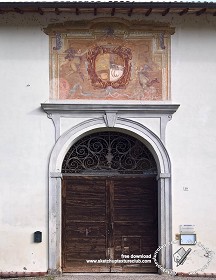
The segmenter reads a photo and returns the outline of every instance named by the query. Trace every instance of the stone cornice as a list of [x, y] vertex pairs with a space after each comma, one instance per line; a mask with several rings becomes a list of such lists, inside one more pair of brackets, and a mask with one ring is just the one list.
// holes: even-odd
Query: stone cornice
[[48, 114], [58, 114], [62, 115], [69, 114], [82, 114], [97, 113], [101, 114], [109, 112], [114, 112], [122, 114], [127, 114], [134, 115], [132, 114], [146, 115], [150, 114], [157, 115], [171, 115], [175, 113], [180, 105], [176, 104], [84, 104], [76, 103], [78, 104], [58, 103], [42, 103], [41, 106], [44, 111]]

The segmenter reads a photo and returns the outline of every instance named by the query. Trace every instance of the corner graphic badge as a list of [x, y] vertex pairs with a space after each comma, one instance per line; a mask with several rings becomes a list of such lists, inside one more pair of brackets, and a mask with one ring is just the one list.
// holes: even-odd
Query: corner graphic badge
[[[155, 252], [153, 258], [155, 265], [164, 273], [170, 274], [171, 275], [175, 275], [179, 272], [183, 272], [192, 275], [200, 272], [204, 272], [208, 267], [212, 261], [213, 258], [215, 253], [208, 248], [204, 246], [201, 242], [195, 242], [193, 246], [193, 248], [183, 247], [185, 246], [178, 247], [179, 240], [175, 240], [173, 241], [168, 243], [160, 246]], [[158, 263], [157, 256], [160, 251], [164, 250], [167, 246], [174, 246], [175, 248], [173, 255], [173, 269], [164, 267]]]

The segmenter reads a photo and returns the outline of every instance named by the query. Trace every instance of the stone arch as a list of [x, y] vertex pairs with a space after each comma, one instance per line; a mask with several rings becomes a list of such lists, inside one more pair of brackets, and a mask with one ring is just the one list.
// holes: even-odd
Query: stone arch
[[[54, 273], [61, 272], [61, 176], [62, 178], [61, 169], [62, 163], [66, 154], [69, 149], [76, 141], [85, 136], [99, 130], [107, 130], [107, 128], [103, 117], [86, 120], [73, 127], [61, 135], [55, 145], [52, 151], [49, 164], [49, 269], [50, 273]], [[157, 177], [158, 181], [159, 195], [158, 200], [159, 204], [158, 207], [159, 211], [158, 215], [159, 219], [158, 223], [159, 227], [158, 237], [159, 241], [159, 244], [165, 244], [171, 241], [171, 165], [168, 153], [160, 138], [149, 129], [143, 125], [137, 122], [123, 118], [118, 117], [116, 121], [115, 126], [111, 129], [128, 134], [138, 139], [146, 145], [154, 157], [157, 165], [158, 175]], [[172, 265], [172, 254], [170, 246], [167, 246], [161, 253], [159, 262], [162, 266], [170, 269]]]

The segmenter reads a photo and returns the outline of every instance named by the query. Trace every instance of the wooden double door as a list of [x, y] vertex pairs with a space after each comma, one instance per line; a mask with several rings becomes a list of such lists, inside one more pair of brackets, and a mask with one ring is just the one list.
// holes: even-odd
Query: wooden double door
[[158, 246], [158, 214], [157, 183], [155, 177], [103, 177], [82, 176], [78, 177], [64, 177], [63, 181], [62, 198], [62, 266], [63, 272], [140, 272], [157, 273], [157, 268], [152, 260], [153, 254]]

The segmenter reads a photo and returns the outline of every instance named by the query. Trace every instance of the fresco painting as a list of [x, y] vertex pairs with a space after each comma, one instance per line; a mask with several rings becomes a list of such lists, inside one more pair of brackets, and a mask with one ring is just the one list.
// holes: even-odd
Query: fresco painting
[[[103, 28], [97, 25], [87, 31], [83, 32], [78, 29], [68, 33], [68, 28], [62, 30], [58, 39], [56, 33], [51, 32], [51, 44], [50, 48], [51, 54], [51, 78], [51, 98], [65, 100], [81, 99], [102, 100], [165, 100], [169, 99], [169, 49], [170, 33], [162, 33], [157, 30], [150, 31], [136, 32], [130, 30], [122, 23], [121, 28], [115, 28], [115, 22], [109, 24]], [[160, 41], [163, 34], [163, 42]]]

